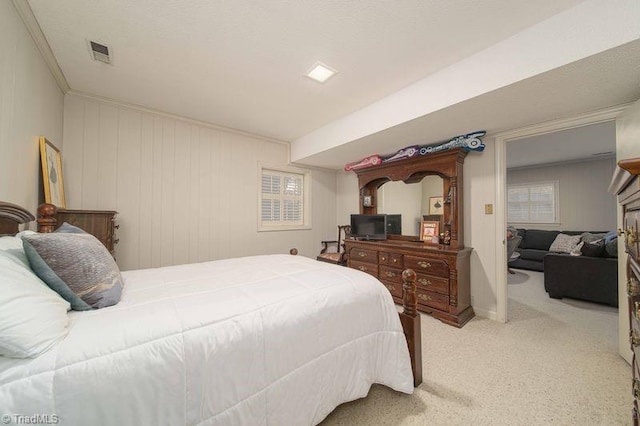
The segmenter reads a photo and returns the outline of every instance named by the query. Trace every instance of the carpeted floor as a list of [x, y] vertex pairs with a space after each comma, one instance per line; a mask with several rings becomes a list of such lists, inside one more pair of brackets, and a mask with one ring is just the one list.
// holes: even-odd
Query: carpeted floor
[[550, 299], [544, 290], [541, 272], [516, 270], [517, 274], [509, 276], [509, 322], [505, 324], [476, 317], [460, 330], [427, 316], [422, 316], [423, 364], [424, 381], [412, 395], [401, 394], [380, 385], [374, 385], [366, 398], [340, 405], [321, 425], [625, 425], [631, 423], [631, 368], [617, 353], [617, 309], [568, 299], [558, 300]]

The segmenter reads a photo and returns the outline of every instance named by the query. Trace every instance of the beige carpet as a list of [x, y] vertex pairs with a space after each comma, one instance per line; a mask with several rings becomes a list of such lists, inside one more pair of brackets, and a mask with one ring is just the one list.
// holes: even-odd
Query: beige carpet
[[617, 309], [568, 299], [558, 300], [550, 299], [544, 290], [542, 273], [516, 270], [517, 274], [509, 276], [509, 323], [505, 324], [476, 317], [460, 330], [427, 316], [422, 316], [423, 361], [424, 381], [412, 395], [401, 394], [380, 385], [374, 385], [366, 398], [341, 405], [321, 425], [625, 425], [631, 423], [631, 368], [617, 353]]

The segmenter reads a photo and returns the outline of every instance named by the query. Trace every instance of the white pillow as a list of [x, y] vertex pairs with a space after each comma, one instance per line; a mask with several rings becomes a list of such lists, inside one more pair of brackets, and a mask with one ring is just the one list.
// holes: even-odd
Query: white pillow
[[37, 277], [31, 270], [23, 248], [22, 239], [14, 237], [0, 237], [0, 355], [15, 358], [25, 358], [36, 357], [53, 346], [66, 335], [68, 322], [67, 312], [70, 308], [70, 304], [52, 290]]
[[550, 252], [571, 253], [581, 241], [581, 235], [575, 235], [575, 236], [559, 233], [556, 238], [551, 245], [549, 249]]

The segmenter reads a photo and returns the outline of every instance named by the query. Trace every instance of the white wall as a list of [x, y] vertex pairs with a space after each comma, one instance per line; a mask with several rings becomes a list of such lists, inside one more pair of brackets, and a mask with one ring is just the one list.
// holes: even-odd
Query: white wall
[[0, 1], [0, 193], [0, 200], [14, 203], [29, 209], [35, 216], [40, 188], [40, 161], [38, 145], [39, 136], [44, 135], [59, 148], [62, 148], [63, 104], [63, 95], [24, 24], [10, 1]]
[[[616, 120], [616, 151], [617, 161], [632, 158], [640, 157], [640, 101], [638, 101], [627, 109], [623, 115]], [[631, 364], [631, 352], [629, 348], [628, 334], [629, 326], [629, 318], [626, 288], [627, 284], [626, 280], [627, 274], [626, 270], [627, 258], [624, 247], [624, 242], [622, 238], [618, 238], [618, 250], [619, 256], [618, 260], [619, 294], [619, 349], [622, 356]], [[622, 221], [622, 211], [619, 207], [617, 211], [617, 229], [624, 229]]]
[[559, 221], [555, 224], [513, 223], [515, 227], [556, 230], [570, 230], [603, 231], [614, 230], [617, 222], [616, 213], [616, 201], [614, 195], [608, 192], [608, 187], [615, 168], [615, 160], [611, 158], [546, 166], [511, 169], [507, 169], [507, 184], [516, 184], [555, 181], [559, 181]]
[[119, 243], [116, 247], [116, 257], [121, 268], [125, 270], [267, 253], [287, 253], [291, 247], [297, 247], [302, 255], [315, 257], [320, 250], [320, 241], [336, 237], [336, 176], [334, 172], [312, 170], [312, 230], [257, 232], [258, 162], [279, 167], [288, 164], [288, 145], [224, 130], [172, 116], [163, 115], [124, 105], [69, 93], [65, 98], [64, 137], [64, 168], [68, 208], [81, 209], [110, 209], [118, 211]]

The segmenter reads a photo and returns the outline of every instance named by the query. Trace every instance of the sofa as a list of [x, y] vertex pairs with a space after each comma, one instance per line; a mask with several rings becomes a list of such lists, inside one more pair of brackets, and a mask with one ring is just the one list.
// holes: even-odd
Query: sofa
[[[544, 281], [545, 289], [550, 297], [559, 299], [566, 297], [614, 306], [618, 306], [618, 285], [617, 242], [611, 233], [601, 232], [569, 231], [555, 231], [517, 228], [518, 235], [523, 238], [517, 250], [519, 257], [509, 262], [509, 268], [522, 269], [544, 272]], [[591, 253], [578, 246], [573, 250], [575, 254], [550, 252], [550, 248], [559, 234], [574, 236], [581, 236], [580, 240], [591, 243], [596, 241], [602, 245], [600, 253]]]

